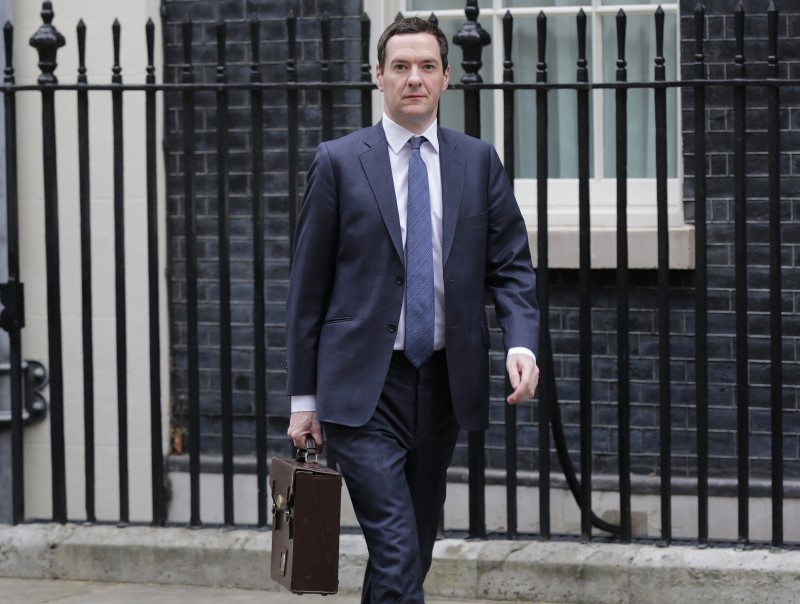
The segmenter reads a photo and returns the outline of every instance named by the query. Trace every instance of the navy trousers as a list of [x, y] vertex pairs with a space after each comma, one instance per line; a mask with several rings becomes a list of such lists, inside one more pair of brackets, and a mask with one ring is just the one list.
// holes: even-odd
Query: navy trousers
[[334, 453], [347, 486], [369, 550], [369, 557], [362, 592], [362, 604], [403, 603], [424, 603], [423, 582], [430, 567], [439, 518], [446, 494], [446, 471], [450, 464], [459, 429], [453, 413], [444, 351], [438, 351], [417, 370], [400, 351], [394, 353], [384, 388], [374, 415], [365, 426], [355, 428], [325, 423], [326, 446]]

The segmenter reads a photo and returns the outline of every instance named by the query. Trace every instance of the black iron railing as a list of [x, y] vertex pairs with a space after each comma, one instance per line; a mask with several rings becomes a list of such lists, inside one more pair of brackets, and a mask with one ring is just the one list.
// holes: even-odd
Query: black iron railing
[[[653, 82], [628, 82], [626, 61], [626, 13], [617, 14], [617, 68], [615, 82], [589, 83], [585, 13], [577, 12], [577, 45], [579, 50], [575, 83], [551, 83], [547, 66], [547, 15], [539, 16], [536, 83], [515, 83], [511, 12], [502, 20], [505, 57], [502, 83], [484, 83], [480, 77], [481, 48], [490, 42], [479, 24], [476, 0], [467, 1], [467, 22], [453, 41], [464, 49], [463, 81], [452, 86], [464, 93], [466, 133], [480, 137], [481, 91], [502, 90], [507, 176], [514, 181], [515, 139], [519, 138], [514, 108], [521, 103], [536, 105], [538, 267], [538, 293], [543, 325], [539, 351], [543, 380], [538, 394], [538, 493], [540, 538], [551, 538], [551, 454], [555, 450], [569, 487], [581, 509], [580, 536], [591, 540], [596, 526], [627, 542], [632, 534], [630, 312], [631, 275], [628, 248], [627, 93], [635, 89], [654, 90], [658, 269], [659, 492], [661, 505], [661, 542], [672, 542], [672, 463], [669, 226], [667, 224], [667, 90], [685, 89], [693, 92], [695, 221], [694, 295], [698, 544], [709, 542], [709, 370], [706, 91], [717, 87], [730, 90], [733, 98], [735, 187], [738, 541], [749, 543], [748, 284], [746, 99], [749, 90], [766, 89], [768, 95], [772, 546], [784, 546], [780, 89], [799, 86], [798, 80], [780, 79], [777, 13], [771, 4], [768, 12], [769, 57], [767, 78], [747, 79], [742, 5], [735, 12], [736, 55], [734, 79], [721, 81], [707, 78], [703, 45], [704, 13], [700, 4], [695, 11], [694, 78], [666, 81], [664, 59], [664, 11], [654, 8], [656, 56]], [[234, 525], [234, 429], [232, 362], [230, 221], [230, 92], [244, 91], [250, 96], [254, 379], [258, 526], [267, 526], [267, 343], [265, 329], [264, 96], [267, 91], [286, 95], [289, 238], [298, 219], [299, 113], [301, 91], [320, 91], [322, 139], [333, 137], [334, 90], [359, 91], [363, 126], [372, 122], [368, 18], [362, 19], [360, 81], [333, 82], [330, 21], [322, 17], [320, 81], [298, 82], [295, 17], [285, 20], [288, 41], [285, 81], [262, 81], [259, 21], [250, 21], [250, 69], [248, 82], [230, 82], [226, 60], [227, 29], [222, 21], [217, 25], [217, 71], [214, 83], [196, 83], [191, 22], [182, 24], [183, 64], [178, 84], [156, 83], [154, 25], [146, 26], [148, 64], [145, 84], [124, 83], [120, 66], [120, 23], [113, 24], [114, 59], [111, 83], [88, 84], [85, 67], [85, 24], [77, 25], [79, 62], [77, 84], [61, 84], [54, 77], [56, 51], [63, 43], [52, 23], [51, 2], [44, 2], [43, 26], [30, 40], [40, 53], [42, 74], [37, 85], [16, 85], [12, 58], [13, 27], [4, 27], [6, 61], [4, 90], [7, 162], [9, 282], [3, 286], [3, 327], [11, 336], [13, 523], [25, 522], [21, 331], [25, 316], [19, 267], [16, 98], [23, 93], [40, 93], [42, 101], [53, 521], [67, 522], [55, 94], [75, 93], [78, 101], [86, 513], [79, 519], [96, 522], [91, 225], [90, 225], [89, 92], [111, 92], [112, 110], [120, 523], [129, 523], [123, 102], [127, 91], [145, 92], [152, 524], [165, 524], [156, 117], [161, 92], [178, 93], [182, 100], [186, 339], [191, 526], [201, 526], [200, 359], [199, 362], [195, 110], [199, 93], [214, 92], [219, 247], [220, 395], [224, 524]], [[616, 256], [616, 321], [619, 527], [603, 521], [593, 513], [592, 218], [590, 200], [590, 96], [593, 90], [612, 90], [616, 99], [617, 256]], [[550, 333], [551, 270], [548, 227], [548, 110], [553, 90], [574, 90], [578, 127], [579, 234], [579, 474], [574, 470], [559, 411], [558, 386]], [[469, 434], [469, 535], [486, 538], [486, 449], [483, 432]], [[507, 538], [518, 538], [517, 407], [508, 406], [505, 412]]]

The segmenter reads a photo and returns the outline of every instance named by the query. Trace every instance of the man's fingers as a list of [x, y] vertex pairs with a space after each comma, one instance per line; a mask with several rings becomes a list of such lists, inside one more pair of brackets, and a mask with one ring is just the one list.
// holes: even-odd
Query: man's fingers
[[515, 404], [529, 400], [534, 394], [538, 381], [539, 372], [537, 367], [532, 359], [526, 355], [513, 355], [509, 358], [507, 366], [509, 373], [509, 379], [512, 385], [513, 391], [507, 398], [508, 404]]
[[324, 443], [321, 426], [317, 419], [316, 412], [311, 411], [309, 412], [296, 412], [291, 414], [290, 419], [290, 423], [287, 434], [297, 448], [306, 448], [306, 436], [309, 434], [313, 437], [317, 445], [318, 450], [321, 451]]

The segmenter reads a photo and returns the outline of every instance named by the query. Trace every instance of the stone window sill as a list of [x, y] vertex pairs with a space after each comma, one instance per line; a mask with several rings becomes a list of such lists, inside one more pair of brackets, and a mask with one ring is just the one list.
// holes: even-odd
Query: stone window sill
[[[579, 268], [579, 229], [572, 227], [550, 227], [549, 232], [549, 268]], [[658, 265], [657, 227], [639, 227], [628, 229], [629, 269], [656, 269]], [[670, 269], [694, 270], [695, 256], [695, 247], [694, 224], [685, 224], [678, 226], [670, 226], [668, 230], [669, 236], [669, 263]], [[617, 262], [616, 228], [593, 227], [591, 231], [591, 269], [605, 269], [616, 268]], [[534, 265], [538, 267], [538, 232], [536, 228], [528, 228], [530, 246]]]

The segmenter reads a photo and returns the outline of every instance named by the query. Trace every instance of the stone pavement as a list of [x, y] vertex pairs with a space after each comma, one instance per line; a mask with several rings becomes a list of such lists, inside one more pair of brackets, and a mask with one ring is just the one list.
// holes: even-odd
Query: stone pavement
[[[0, 604], [173, 604], [177, 603], [208, 604], [359, 604], [361, 598], [355, 595], [319, 596], [304, 595], [301, 599], [285, 591], [280, 592], [208, 587], [144, 584], [129, 584], [36, 579], [0, 579]], [[475, 600], [429, 600], [427, 604], [445, 604], [480, 603]]]
[[[269, 531], [206, 529], [31, 524], [0, 527], [0, 579], [0, 604], [101, 604], [158, 603], [170, 601], [258, 603], [313, 602], [356, 604], [367, 555], [365, 543], [360, 535], [341, 535], [338, 597], [303, 596], [301, 601], [281, 590], [270, 578], [271, 538]], [[430, 602], [473, 602], [483, 600], [532, 603], [603, 604], [798, 604], [800, 591], [800, 550], [786, 550], [715, 548], [700, 549], [692, 546], [659, 547], [647, 544], [582, 543], [573, 541], [520, 541], [444, 539], [435, 544], [433, 565], [425, 586]]]

